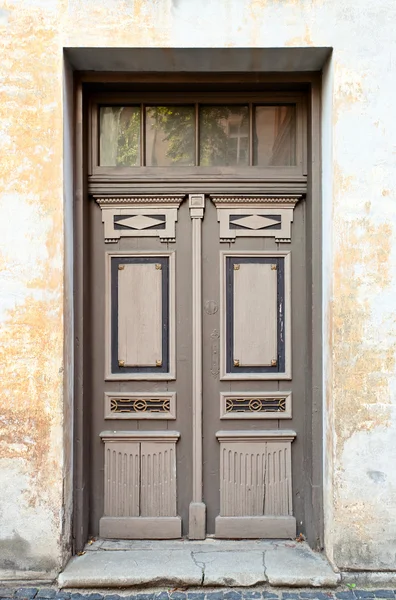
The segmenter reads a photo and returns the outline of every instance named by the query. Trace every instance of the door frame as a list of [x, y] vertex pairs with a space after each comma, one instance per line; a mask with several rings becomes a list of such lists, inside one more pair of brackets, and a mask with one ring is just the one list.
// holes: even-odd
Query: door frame
[[[74, 72], [74, 134], [75, 138], [74, 171], [74, 406], [74, 431], [73, 474], [74, 482], [73, 505], [73, 554], [81, 551], [88, 538], [89, 516], [89, 473], [90, 422], [89, 387], [84, 378], [90, 358], [87, 346], [84, 342], [87, 332], [84, 316], [84, 289], [89, 283], [89, 266], [87, 262], [87, 237], [86, 233], [88, 188], [88, 109], [87, 98], [94, 84], [107, 83], [138, 86], [143, 84], [162, 85], [171, 83], [186, 86], [200, 84], [202, 88], [215, 82], [225, 86], [234, 86], [237, 91], [242, 84], [276, 89], [278, 85], [304, 87], [307, 91], [307, 128], [308, 134], [307, 165], [308, 183], [306, 192], [307, 216], [307, 297], [312, 301], [306, 303], [307, 319], [311, 326], [307, 341], [309, 352], [306, 366], [310, 390], [305, 418], [304, 452], [307, 476], [304, 491], [306, 538], [311, 547], [318, 550], [323, 548], [323, 407], [322, 352], [322, 205], [320, 123], [321, 73], [260, 74], [256, 73], [171, 73], [167, 74]], [[270, 181], [257, 186], [261, 193], [300, 191], [286, 181], [282, 188]], [[213, 189], [213, 183], [202, 184], [193, 181], [183, 183], [187, 193], [207, 192]], [[245, 184], [241, 181], [238, 189], [243, 190]]]

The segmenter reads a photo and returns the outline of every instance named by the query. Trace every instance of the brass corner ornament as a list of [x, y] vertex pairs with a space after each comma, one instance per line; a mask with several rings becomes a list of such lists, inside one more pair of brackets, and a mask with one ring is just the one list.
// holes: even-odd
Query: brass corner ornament
[[293, 219], [293, 212], [296, 205], [303, 195], [258, 196], [251, 196], [211, 195], [210, 197], [217, 210], [217, 217], [220, 224], [220, 241], [225, 243], [234, 242], [237, 237], [273, 237], [277, 243], [291, 243], [291, 226]]

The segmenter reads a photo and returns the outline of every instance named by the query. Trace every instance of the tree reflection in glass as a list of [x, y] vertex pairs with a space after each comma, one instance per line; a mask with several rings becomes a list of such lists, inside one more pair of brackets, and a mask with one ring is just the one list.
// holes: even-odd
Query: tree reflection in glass
[[140, 166], [140, 107], [136, 106], [108, 106], [100, 108], [100, 133], [99, 164], [102, 166]]
[[217, 105], [219, 106], [204, 106], [200, 107], [199, 119], [200, 131], [200, 166], [247, 166], [249, 163], [249, 111], [248, 106]]
[[154, 106], [146, 108], [146, 166], [194, 166], [195, 162], [195, 115], [194, 106]]
[[255, 106], [254, 133], [254, 164], [260, 166], [292, 166], [296, 165], [296, 111], [294, 105], [274, 106]]

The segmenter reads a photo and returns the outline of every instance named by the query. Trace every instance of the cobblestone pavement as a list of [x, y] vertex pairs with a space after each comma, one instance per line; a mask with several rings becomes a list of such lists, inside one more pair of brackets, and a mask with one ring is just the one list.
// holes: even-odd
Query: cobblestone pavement
[[253, 589], [236, 590], [198, 591], [183, 591], [173, 590], [150, 592], [134, 592], [126, 590], [119, 594], [110, 593], [72, 592], [60, 591], [54, 588], [20, 587], [22, 588], [0, 587], [0, 600], [7, 600], [11, 598], [15, 600], [342, 600], [391, 599], [396, 600], [396, 589], [372, 589], [366, 590], [358, 589], [339, 591], [281, 591], [264, 591]]

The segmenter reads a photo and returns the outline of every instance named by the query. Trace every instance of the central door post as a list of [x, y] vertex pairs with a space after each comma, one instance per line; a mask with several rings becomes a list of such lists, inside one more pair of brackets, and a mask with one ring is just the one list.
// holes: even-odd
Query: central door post
[[193, 366], [192, 391], [192, 428], [193, 450], [192, 454], [193, 474], [193, 488], [192, 501], [189, 506], [189, 539], [205, 539], [206, 531], [206, 507], [203, 500], [202, 451], [202, 267], [201, 232], [205, 206], [205, 194], [189, 194], [189, 201], [190, 216], [192, 220], [192, 286], [193, 308], [192, 354]]

